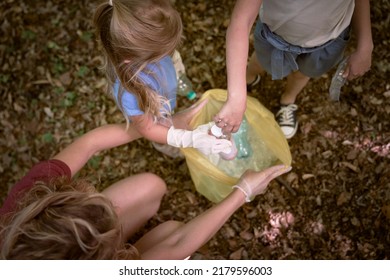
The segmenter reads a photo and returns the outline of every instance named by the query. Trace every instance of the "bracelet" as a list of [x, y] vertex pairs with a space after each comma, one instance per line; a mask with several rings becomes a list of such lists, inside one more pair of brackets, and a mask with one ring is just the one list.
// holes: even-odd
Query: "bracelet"
[[245, 200], [246, 202], [250, 202], [251, 201], [246, 191], [241, 187], [237, 185], [236, 185], [232, 186], [232, 189], [236, 188], [237, 189], [238, 189], [242, 192], [243, 192], [245, 196]]

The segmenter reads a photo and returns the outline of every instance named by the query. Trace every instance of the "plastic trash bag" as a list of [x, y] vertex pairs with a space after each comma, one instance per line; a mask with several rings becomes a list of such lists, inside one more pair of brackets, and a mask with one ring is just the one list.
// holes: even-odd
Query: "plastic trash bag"
[[[223, 160], [217, 155], [206, 156], [192, 148], [181, 149], [184, 155], [194, 184], [197, 191], [208, 199], [213, 202], [218, 202], [225, 198], [232, 190], [231, 187], [237, 183], [239, 178], [245, 170], [250, 168], [254, 170], [259, 171], [271, 166], [282, 163], [291, 166], [291, 153], [287, 141], [275, 120], [273, 114], [267, 109], [255, 98], [247, 96], [247, 108], [245, 114], [250, 130], [250, 135], [248, 135], [248, 140], [252, 147], [253, 153], [252, 157], [245, 159], [236, 159], [228, 162]], [[194, 128], [200, 125], [212, 121], [214, 115], [218, 112], [225, 102], [227, 97], [227, 91], [220, 89], [213, 89], [204, 93], [198, 103], [208, 98], [208, 102], [204, 108], [190, 121], [190, 127]], [[263, 161], [265, 157], [268, 160], [258, 165], [258, 160]]]

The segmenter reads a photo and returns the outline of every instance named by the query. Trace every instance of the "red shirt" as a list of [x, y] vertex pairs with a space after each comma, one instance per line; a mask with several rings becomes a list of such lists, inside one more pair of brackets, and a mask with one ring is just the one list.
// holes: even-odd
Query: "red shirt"
[[17, 183], [13, 186], [6, 199], [3, 205], [0, 209], [0, 215], [8, 213], [13, 210], [18, 199], [22, 196], [24, 192], [29, 190], [33, 186], [35, 182], [40, 180], [47, 182], [52, 179], [63, 176], [71, 177], [71, 172], [69, 167], [63, 162], [55, 159], [50, 160], [41, 162], [33, 166], [27, 174]]

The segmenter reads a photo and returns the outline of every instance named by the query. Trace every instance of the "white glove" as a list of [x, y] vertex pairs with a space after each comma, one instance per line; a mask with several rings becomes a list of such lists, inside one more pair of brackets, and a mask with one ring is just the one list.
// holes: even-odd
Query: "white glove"
[[209, 134], [209, 130], [213, 124], [211, 121], [210, 123], [198, 126], [195, 130], [191, 131], [182, 129], [176, 129], [172, 126], [169, 128], [167, 136], [167, 143], [172, 146], [182, 148], [192, 147], [197, 149], [204, 155], [215, 154], [222, 152], [230, 152], [232, 144], [229, 140], [223, 139], [219, 139]]
[[281, 165], [277, 165], [268, 168], [260, 172], [256, 172], [252, 170], [247, 170], [241, 177], [237, 184], [231, 188], [236, 188], [243, 192], [246, 198], [246, 201], [249, 202], [257, 195], [264, 193], [267, 188], [270, 181], [279, 176], [291, 170], [291, 166]]

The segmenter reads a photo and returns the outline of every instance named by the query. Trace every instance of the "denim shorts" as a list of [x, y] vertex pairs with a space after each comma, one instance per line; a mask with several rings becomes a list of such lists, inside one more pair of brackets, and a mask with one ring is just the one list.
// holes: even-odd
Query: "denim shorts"
[[254, 43], [256, 56], [261, 66], [271, 75], [273, 80], [284, 78], [292, 72], [298, 70], [308, 77], [318, 77], [329, 71], [334, 66], [341, 61], [350, 36], [350, 27], [348, 27], [336, 38], [320, 46], [311, 48], [304, 48], [290, 44], [277, 35], [271, 32], [267, 26], [258, 19], [254, 33]]

